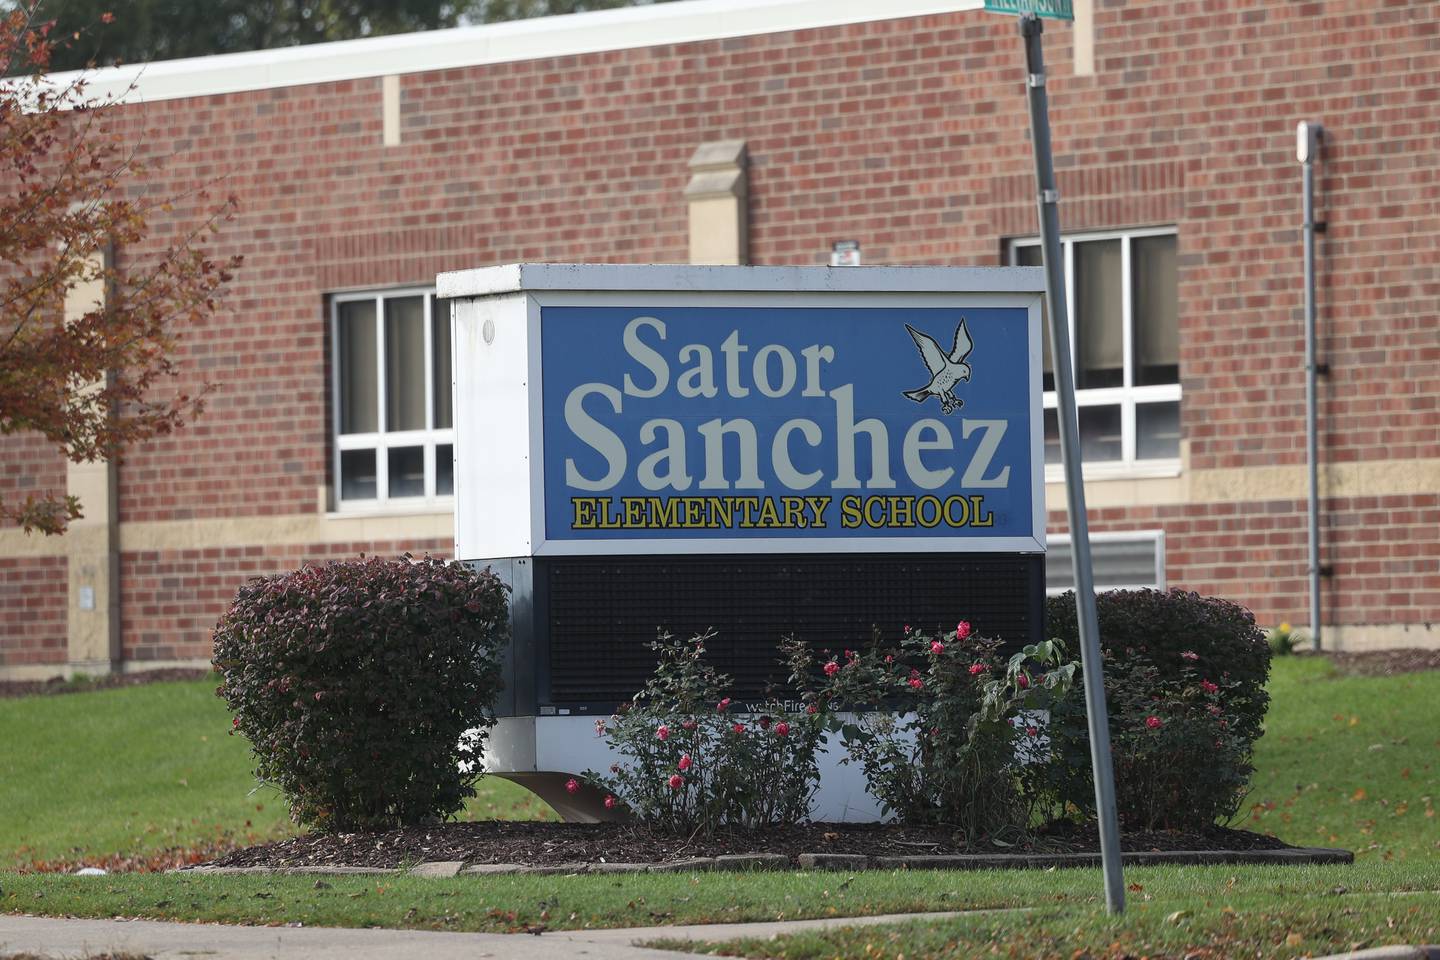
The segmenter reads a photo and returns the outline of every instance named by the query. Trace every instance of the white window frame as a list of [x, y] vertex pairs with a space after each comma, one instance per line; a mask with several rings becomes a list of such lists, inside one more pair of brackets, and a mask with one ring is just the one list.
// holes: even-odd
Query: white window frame
[[[331, 354], [332, 464], [332, 511], [337, 514], [446, 512], [454, 509], [454, 494], [436, 494], [437, 469], [436, 458], [437, 447], [454, 444], [453, 411], [451, 428], [435, 428], [434, 335], [432, 311], [436, 304], [434, 287], [406, 287], [330, 294], [329, 301]], [[386, 381], [385, 300], [419, 296], [423, 304], [425, 392], [425, 429], [387, 432], [385, 419], [387, 411]], [[377, 432], [341, 434], [341, 365], [339, 330], [340, 305], [371, 300], [375, 305], [377, 370], [377, 425]], [[424, 467], [424, 495], [390, 498], [389, 494], [388, 452], [391, 448], [422, 447]], [[372, 499], [342, 499], [341, 457], [344, 450], [374, 450], [376, 455], [376, 496]]]
[[[1157, 236], [1175, 236], [1179, 233], [1174, 226], [1068, 233], [1061, 238], [1065, 271], [1067, 315], [1071, 347], [1072, 377], [1075, 372], [1075, 310], [1074, 243], [1120, 239], [1122, 256], [1122, 348], [1124, 352], [1124, 383], [1119, 387], [1076, 389], [1077, 407], [1119, 405], [1121, 414], [1122, 456], [1119, 460], [1083, 463], [1083, 476], [1088, 479], [1164, 477], [1179, 476], [1183, 464], [1180, 458], [1136, 459], [1136, 405], [1148, 402], [1180, 402], [1181, 383], [1134, 386], [1132, 279], [1131, 274], [1131, 239]], [[1020, 248], [1040, 246], [1039, 237], [1012, 239], [1006, 246], [1006, 262], [1015, 266]], [[1046, 464], [1046, 483], [1064, 482], [1063, 464]], [[1045, 410], [1058, 409], [1056, 391], [1048, 391], [1042, 396]]]

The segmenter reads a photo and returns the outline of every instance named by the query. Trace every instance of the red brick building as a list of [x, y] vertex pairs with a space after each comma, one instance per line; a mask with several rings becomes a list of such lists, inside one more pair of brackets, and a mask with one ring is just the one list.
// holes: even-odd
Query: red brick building
[[[696, 1], [149, 66], [117, 115], [144, 155], [167, 156], [163, 186], [177, 194], [214, 179], [242, 203], [215, 250], [246, 257], [222, 313], [183, 338], [184, 389], [215, 383], [206, 414], [178, 434], [134, 449], [121, 466], [73, 467], [33, 437], [0, 437], [0, 490], [7, 499], [45, 490], [80, 492], [89, 516], [62, 539], [0, 529], [0, 676], [20, 677], [204, 661], [214, 620], [246, 577], [353, 554], [450, 550], [448, 356], [447, 313], [428, 296], [438, 271], [517, 261], [826, 263], [835, 240], [859, 240], [864, 264], [1032, 263], [1036, 225], [1020, 43], [1013, 19], [982, 12], [978, 0], [899, 0], [883, 5], [815, 0]], [[1091, 526], [1109, 544], [1110, 582], [1157, 582], [1241, 600], [1265, 623], [1304, 623], [1308, 611], [1300, 171], [1294, 152], [1297, 120], [1325, 124], [1315, 203], [1328, 229], [1318, 239], [1320, 458], [1324, 638], [1327, 646], [1440, 645], [1440, 4], [1420, 0], [1076, 1], [1076, 24], [1047, 24], [1045, 42], [1074, 317]], [[91, 90], [124, 89], [136, 72], [102, 71]], [[1049, 484], [1052, 532], [1064, 531], [1063, 490]], [[193, 202], [176, 209], [173, 230], [200, 210]]]

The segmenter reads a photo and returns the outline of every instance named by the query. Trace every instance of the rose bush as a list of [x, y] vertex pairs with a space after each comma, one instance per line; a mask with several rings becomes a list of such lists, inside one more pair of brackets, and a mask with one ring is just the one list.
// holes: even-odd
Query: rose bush
[[[596, 721], [596, 730], [621, 757], [606, 773], [589, 772], [586, 777], [607, 794], [606, 808], [622, 804], [642, 822], [660, 829], [710, 835], [724, 828], [750, 829], [805, 821], [818, 783], [817, 751], [824, 732], [824, 718], [817, 711], [791, 710], [776, 699], [743, 716], [727, 694], [731, 680], [705, 661], [705, 646], [712, 633], [686, 641], [664, 634], [652, 645], [659, 662], [644, 689], [610, 719]], [[806, 656], [800, 644], [781, 645], [793, 665], [792, 682], [801, 678]]]
[[1078, 664], [1066, 660], [1063, 644], [1048, 641], [1030, 646], [1006, 659], [1000, 655], [1000, 641], [972, 636], [969, 624], [961, 621], [954, 631], [939, 637], [906, 628], [897, 644], [889, 650], [878, 642], [867, 651], [848, 651], [825, 666], [826, 681], [818, 695], [823, 712], [851, 712], [855, 719], [839, 727], [848, 762], [860, 764], [870, 791], [887, 811], [903, 821], [954, 825], [967, 840], [1017, 838], [1028, 829], [1031, 806], [1020, 775], [1021, 761], [1037, 753], [1041, 742], [1038, 716], [1065, 698], [1073, 684]]

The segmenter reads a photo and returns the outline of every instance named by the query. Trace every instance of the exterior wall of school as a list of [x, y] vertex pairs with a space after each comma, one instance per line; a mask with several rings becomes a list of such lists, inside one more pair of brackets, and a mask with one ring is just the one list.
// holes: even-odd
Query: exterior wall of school
[[[180, 390], [214, 384], [205, 414], [180, 432], [133, 449], [118, 470], [120, 641], [126, 667], [206, 658], [212, 622], [245, 578], [343, 555], [449, 550], [449, 514], [356, 518], [332, 513], [327, 293], [430, 284], [438, 271], [515, 261], [682, 262], [688, 258], [687, 161], [701, 143], [741, 139], [748, 147], [748, 251], [751, 264], [823, 264], [834, 239], [860, 239], [866, 264], [999, 264], [1005, 240], [1036, 231], [1019, 43], [1011, 19], [970, 12], [159, 101], [120, 111], [142, 154], [164, 159], [163, 187], [180, 196], [201, 185], [239, 196], [241, 213], [219, 233], [214, 252], [246, 256], [222, 313], [182, 334]], [[1093, 16], [1093, 75], [1075, 75], [1069, 26], [1046, 25], [1062, 223], [1067, 231], [1173, 225], [1178, 233], [1182, 451], [1178, 475], [1092, 482], [1093, 530], [1165, 530], [1167, 583], [1241, 600], [1265, 623], [1303, 620], [1307, 609], [1299, 180], [1293, 149], [1296, 120], [1321, 120], [1328, 132], [1317, 180], [1317, 208], [1329, 227], [1317, 246], [1322, 357], [1331, 371], [1320, 383], [1326, 633], [1341, 644], [1440, 642], [1440, 163], [1440, 7], [1428, 2], [1243, 0], [1191, 3], [1096, 1]], [[65, 668], [78, 608], [68, 567], [69, 544], [0, 529], [0, 674], [19, 676]], [[0, 494], [7, 500], [66, 487], [66, 463], [33, 437], [0, 437]], [[160, 245], [205, 208], [190, 197], [156, 231]], [[1052, 496], [1051, 530], [1064, 530], [1062, 501]]]

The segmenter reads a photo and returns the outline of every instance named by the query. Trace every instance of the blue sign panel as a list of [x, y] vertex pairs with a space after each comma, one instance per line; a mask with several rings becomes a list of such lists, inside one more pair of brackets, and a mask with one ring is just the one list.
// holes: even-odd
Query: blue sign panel
[[778, 307], [688, 306], [546, 306], [541, 308], [545, 536], [551, 541], [739, 540], [800, 541], [952, 539], [960, 550], [973, 542], [1037, 538], [1034, 415], [1039, 403], [1038, 378], [1032, 368], [1030, 311], [1025, 307]]

